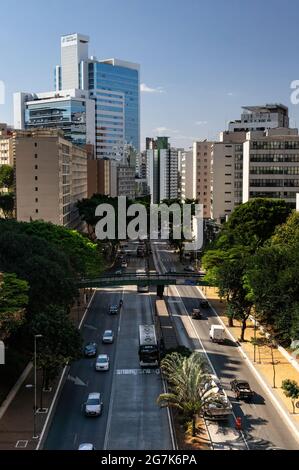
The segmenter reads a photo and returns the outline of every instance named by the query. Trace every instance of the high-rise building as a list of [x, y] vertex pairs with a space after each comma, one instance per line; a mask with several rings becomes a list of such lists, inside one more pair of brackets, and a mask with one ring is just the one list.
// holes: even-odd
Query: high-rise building
[[61, 129], [64, 133], [64, 137], [76, 145], [83, 145], [88, 144], [95, 145], [95, 101], [89, 98], [89, 91], [74, 89], [69, 89], [56, 92], [40, 93], [35, 94], [25, 93], [14, 93], [14, 125], [15, 129], [25, 129], [32, 130], [37, 128], [52, 129]]
[[0, 123], [0, 166], [4, 164], [13, 166], [12, 144], [12, 132], [5, 123]]
[[64, 138], [62, 131], [54, 130], [36, 130], [32, 131], [14, 131], [12, 139], [13, 153], [15, 172], [16, 215], [18, 221], [42, 220], [72, 228], [80, 228], [81, 222], [76, 205], [77, 201], [87, 197], [87, 153], [85, 149], [74, 145]]
[[[96, 158], [110, 158], [123, 162], [125, 145], [131, 145], [138, 153], [140, 148], [140, 100], [139, 65], [137, 64], [117, 59], [98, 60], [94, 56], [90, 57], [88, 51], [89, 37], [81, 34], [76, 33], [61, 37], [61, 65], [55, 67], [55, 92], [34, 94], [30, 93], [17, 93], [14, 99], [14, 113], [15, 129], [21, 129], [43, 127], [60, 127], [66, 132], [66, 137], [77, 144], [80, 139], [84, 140], [84, 127], [86, 126], [86, 137], [85, 142], [95, 145]], [[86, 108], [86, 123], [84, 119], [84, 108]], [[74, 141], [78, 131], [81, 136]], [[88, 125], [91, 118], [92, 124]]]
[[211, 217], [220, 223], [224, 222], [237, 206], [242, 203], [243, 160], [243, 143], [246, 138], [246, 132], [224, 132], [220, 134], [220, 141], [212, 143], [211, 150], [211, 163], [212, 167], [211, 182], [211, 196], [212, 200]]
[[245, 111], [241, 115], [241, 119], [229, 122], [229, 132], [245, 132], [257, 130], [263, 131], [270, 128], [287, 127], [288, 129], [289, 125], [288, 108], [281, 104], [268, 104], [261, 106], [245, 106], [241, 108]]
[[88, 51], [89, 37], [78, 34], [72, 34], [61, 37], [61, 66], [57, 66], [55, 70], [55, 84], [56, 90], [76, 87], [84, 90], [88, 90], [96, 103], [96, 119], [95, 123], [96, 133], [96, 158], [106, 157], [121, 160], [123, 156], [124, 145], [128, 144], [133, 146], [138, 153], [140, 149], [140, 109], [139, 65], [134, 63], [116, 59], [99, 60], [93, 56], [89, 58]]
[[296, 195], [299, 191], [299, 138], [297, 129], [276, 128], [265, 131], [251, 132], [246, 133], [246, 140], [243, 145], [243, 202], [247, 202], [249, 199], [260, 197], [284, 199], [292, 208], [296, 208]]
[[171, 148], [168, 142], [168, 137], [157, 137], [157, 140], [147, 138], [146, 142], [147, 150], [147, 168], [148, 172], [147, 176], [149, 185], [152, 203], [158, 204], [165, 199], [178, 199], [178, 150], [174, 148]]
[[267, 131], [281, 129], [280, 133], [288, 132], [289, 119], [288, 114], [288, 108], [280, 104], [268, 104], [264, 106], [249, 106], [242, 108], [246, 111], [241, 115], [241, 119], [229, 122], [229, 131], [220, 132], [220, 141], [213, 143], [211, 148], [212, 170], [211, 186], [212, 188], [212, 205], [211, 216], [218, 222], [222, 222], [226, 220], [236, 207], [244, 201], [243, 189], [246, 184], [244, 180], [244, 175], [247, 170], [243, 168], [244, 152], [245, 144], [250, 133], [259, 132], [263, 133]]
[[180, 157], [180, 165], [179, 163], [180, 169], [180, 197], [183, 202], [187, 199], [196, 199], [196, 162], [193, 156], [193, 150], [188, 151], [182, 151]]
[[207, 219], [211, 218], [211, 204], [212, 166], [212, 148], [213, 142], [205, 140], [201, 141], [195, 141], [193, 144], [193, 156], [194, 162], [196, 166], [195, 183], [195, 194], [194, 198], [203, 206], [203, 217]]

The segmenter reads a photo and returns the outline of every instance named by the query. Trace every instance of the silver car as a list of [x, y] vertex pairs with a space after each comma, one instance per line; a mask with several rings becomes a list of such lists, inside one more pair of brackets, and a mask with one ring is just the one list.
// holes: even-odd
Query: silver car
[[87, 402], [85, 404], [85, 415], [88, 416], [100, 416], [102, 412], [103, 402], [102, 404], [101, 398], [101, 394], [96, 392], [97, 393], [90, 393], [88, 396]]
[[95, 366], [96, 371], [105, 371], [109, 370], [109, 356], [106, 354], [102, 354], [98, 356], [96, 361]]
[[105, 343], [109, 343], [107, 344], [113, 343], [114, 339], [114, 334], [112, 330], [105, 330], [105, 331], [102, 338], [102, 342]]

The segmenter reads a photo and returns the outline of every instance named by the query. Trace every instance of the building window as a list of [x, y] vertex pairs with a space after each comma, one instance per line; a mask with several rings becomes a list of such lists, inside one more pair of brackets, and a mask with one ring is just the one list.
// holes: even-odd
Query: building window
[[35, 202], [38, 203], [38, 198], [35, 198]]
[[34, 146], [37, 147], [37, 143], [35, 141]]
[[38, 209], [36, 209], [35, 212], [38, 213]]
[[35, 158], [38, 158], [38, 156], [39, 155], [35, 154]]
[[39, 180], [38, 179], [37, 175], [36, 177], [35, 175], [35, 181]]
[[39, 169], [38, 168], [38, 165], [35, 165], [35, 170]]
[[38, 187], [35, 187], [35, 191], [37, 192], [38, 191]]

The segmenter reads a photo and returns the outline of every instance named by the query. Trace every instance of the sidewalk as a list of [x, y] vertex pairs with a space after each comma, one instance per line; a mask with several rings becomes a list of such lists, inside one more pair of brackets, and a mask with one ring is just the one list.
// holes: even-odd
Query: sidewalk
[[[1, 419], [0, 420], [0, 450], [35, 450], [38, 443], [38, 439], [33, 439], [34, 429], [34, 416], [33, 412], [34, 408], [34, 370], [33, 367], [24, 381], [19, 390]], [[49, 392], [43, 392], [43, 406], [48, 412], [36, 415], [36, 433], [40, 435], [47, 418], [50, 407], [56, 391], [62, 369], [57, 378], [51, 385], [53, 389]], [[89, 297], [86, 298], [87, 302], [85, 305], [84, 293], [82, 292], [77, 304], [71, 309], [71, 318], [77, 327], [85, 312]], [[41, 374], [38, 370], [37, 377], [37, 405], [39, 408], [40, 404]]]
[[[255, 367], [270, 388], [277, 399], [282, 402], [284, 406], [288, 411], [289, 415], [296, 425], [299, 431], [299, 408], [297, 414], [294, 415], [291, 400], [285, 396], [281, 387], [282, 380], [289, 379], [296, 380], [299, 384], [299, 372], [283, 355], [278, 349], [273, 349], [273, 354], [275, 366], [275, 389], [273, 386], [273, 380], [274, 372], [272, 362], [271, 351], [268, 346], [256, 347], [256, 361], [254, 364], [254, 347], [250, 339], [254, 337], [254, 324], [249, 319], [247, 328], [245, 332], [245, 342], [240, 343], [240, 345]], [[241, 327], [239, 322], [234, 321], [234, 327], [228, 327], [228, 320], [225, 314], [225, 302], [221, 302], [218, 296], [216, 288], [210, 287], [202, 287], [202, 291], [227, 328], [236, 340], [240, 338]], [[256, 337], [262, 336], [257, 328]]]

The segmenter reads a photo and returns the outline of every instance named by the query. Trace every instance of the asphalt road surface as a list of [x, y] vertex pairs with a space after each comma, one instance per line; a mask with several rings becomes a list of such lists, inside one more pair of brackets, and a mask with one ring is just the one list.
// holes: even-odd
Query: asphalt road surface
[[[94, 368], [95, 359], [82, 359], [72, 364], [68, 379], [63, 386], [48, 434], [43, 449], [77, 449], [81, 443], [92, 443], [97, 450], [105, 449], [110, 450], [115, 449], [130, 450], [147, 449], [173, 449], [167, 411], [158, 407], [155, 399], [164, 391], [159, 370], [152, 370], [147, 374], [140, 369], [138, 358], [138, 325], [152, 320], [152, 307], [151, 294], [138, 294], [135, 286], [130, 287], [98, 289], [85, 320], [82, 331], [85, 343], [92, 341], [98, 342], [98, 353], [108, 353], [110, 358], [110, 370], [106, 372], [96, 372]], [[82, 406], [90, 392], [101, 392], [103, 397], [103, 414], [98, 418], [85, 417]], [[112, 329], [115, 334], [114, 344], [103, 345], [101, 341], [104, 329]], [[127, 272], [144, 267], [144, 260], [136, 258], [132, 252]], [[119, 315], [113, 316], [108, 314], [109, 305], [118, 303], [123, 297], [123, 307]]]
[[[191, 313], [193, 308], [198, 308], [198, 300], [201, 296], [198, 287], [184, 286], [169, 287], [168, 293], [172, 311], [178, 328], [185, 331], [185, 325], [189, 323], [190, 327], [187, 340], [192, 349], [201, 350], [203, 346], [208, 355], [214, 369], [232, 403], [235, 416], [241, 416], [243, 424], [243, 441], [248, 449], [288, 449], [292, 450], [299, 449], [299, 444], [289, 428], [281, 416], [247, 364], [245, 359], [241, 356], [235, 344], [228, 340], [223, 346], [209, 340], [209, 329], [212, 324], [219, 324], [218, 318], [211, 309], [202, 309], [204, 319], [194, 320], [186, 316]], [[152, 245], [157, 255], [159, 271], [168, 270], [176, 265], [178, 271], [182, 270], [177, 260], [177, 255], [172, 254], [165, 243], [156, 243]], [[236, 400], [230, 389], [230, 381], [236, 378], [248, 380], [255, 393], [254, 399], [250, 402]], [[229, 434], [231, 423], [223, 424], [216, 425], [218, 437], [224, 448], [230, 448]], [[212, 430], [215, 424], [208, 423]]]

